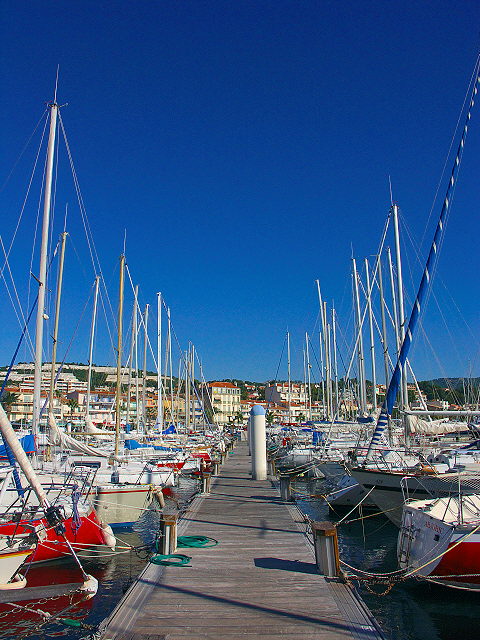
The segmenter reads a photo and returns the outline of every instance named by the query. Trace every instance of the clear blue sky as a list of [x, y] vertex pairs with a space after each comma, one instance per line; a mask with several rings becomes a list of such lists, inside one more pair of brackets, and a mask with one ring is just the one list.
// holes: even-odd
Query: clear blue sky
[[[2, 99], [0, 103], [2, 138], [0, 173], [3, 241], [9, 245], [20, 212], [40, 138], [41, 126], [18, 159], [52, 95], [57, 63], [60, 67], [59, 103], [68, 103], [62, 113], [92, 231], [114, 307], [117, 303], [116, 268], [127, 228], [127, 259], [134, 283], [139, 283], [141, 304], [155, 305], [155, 292], [162, 291], [171, 308], [175, 329], [183, 349], [190, 339], [201, 353], [207, 378], [240, 377], [259, 380], [274, 377], [287, 326], [292, 333], [293, 375], [300, 378], [303, 333], [314, 329], [318, 312], [314, 279], [320, 278], [325, 298], [336, 301], [343, 330], [350, 334], [350, 259], [352, 247], [358, 259], [374, 254], [389, 205], [388, 175], [410, 234], [421, 239], [479, 47], [480, 5], [476, 0], [423, 2], [351, 1], [193, 1], [77, 2], [2, 0], [0, 33]], [[480, 108], [474, 113], [463, 168], [442, 256], [436, 290], [442, 311], [451, 323], [448, 331], [432, 300], [424, 324], [441, 366], [421, 336], [412, 357], [419, 378], [468, 374], [470, 366], [479, 374], [479, 301]], [[94, 276], [64, 148], [61, 141], [55, 207], [54, 238], [62, 229], [65, 204], [69, 205], [65, 302], [61, 325], [60, 358], [78, 327], [67, 360], [86, 361], [90, 306], [79, 322]], [[42, 154], [12, 253], [11, 266], [22, 303], [26, 306], [28, 277], [44, 158]], [[0, 358], [2, 365], [11, 358], [20, 329], [2, 282]], [[104, 319], [100, 321], [95, 362], [112, 364], [114, 359]], [[406, 287], [411, 292], [419, 277], [412, 245], [405, 239]], [[437, 202], [425, 237], [430, 240]], [[34, 255], [33, 272], [38, 272], [38, 254]], [[129, 290], [126, 303], [129, 315], [132, 296]], [[22, 349], [20, 359], [32, 357]]]

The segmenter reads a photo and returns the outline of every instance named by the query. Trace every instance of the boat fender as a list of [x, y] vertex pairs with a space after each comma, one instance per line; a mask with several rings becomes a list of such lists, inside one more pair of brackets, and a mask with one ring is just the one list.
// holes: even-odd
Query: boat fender
[[21, 589], [25, 587], [27, 583], [26, 578], [20, 574], [18, 574], [14, 577], [12, 582], [5, 584], [0, 584], [0, 590], [12, 590]]
[[91, 575], [87, 574], [87, 579], [79, 589], [79, 590], [84, 592], [89, 595], [86, 595], [86, 599], [90, 599], [97, 593], [98, 587], [98, 580]]
[[102, 526], [102, 530], [105, 543], [105, 545], [109, 547], [112, 551], [114, 551], [116, 546], [116, 539], [113, 533], [111, 526], [107, 524], [103, 524]]
[[162, 510], [165, 506], [165, 499], [162, 491], [161, 488], [155, 487], [152, 492], [152, 497], [158, 504]]

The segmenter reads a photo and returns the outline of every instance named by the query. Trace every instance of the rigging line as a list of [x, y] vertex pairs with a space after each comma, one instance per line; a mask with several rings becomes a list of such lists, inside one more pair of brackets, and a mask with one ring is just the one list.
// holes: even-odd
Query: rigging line
[[[60, 364], [59, 369], [56, 375], [57, 379], [65, 364], [66, 359], [70, 350], [74, 340], [78, 332], [79, 328], [87, 307], [90, 301], [91, 295], [92, 297], [93, 288], [92, 288], [87, 298], [81, 313], [78, 319], [73, 333], [69, 342], [63, 358]], [[42, 416], [45, 409], [48, 403], [48, 396], [47, 396], [43, 405], [40, 411], [40, 417]]]
[[[35, 253], [36, 240], [37, 236], [40, 218], [41, 205], [43, 198], [43, 194], [45, 185], [46, 173], [47, 157], [45, 157], [42, 179], [37, 208], [37, 213], [33, 238], [31, 255], [30, 259], [29, 274], [33, 273], [33, 265]], [[27, 285], [27, 308], [31, 307], [30, 306], [31, 280], [30, 274], [29, 275]]]
[[[471, 328], [467, 322], [462, 312], [441, 276], [437, 275], [437, 279], [445, 290], [450, 300], [454, 305], [460, 317], [469, 333], [471, 338], [475, 342], [478, 350], [480, 346], [477, 336], [475, 336]], [[402, 226], [405, 230], [415, 252], [417, 260], [421, 265], [419, 249], [415, 242], [415, 240], [408, 226], [402, 217]], [[431, 291], [438, 309], [441, 311], [441, 307], [438, 299], [434, 291]], [[460, 354], [458, 354], [460, 359]]]
[[[8, 258], [13, 247], [14, 242], [21, 222], [28, 198], [35, 173], [43, 142], [47, 124], [47, 120], [46, 119], [42, 135], [41, 140], [38, 148], [33, 167], [27, 187], [27, 191], [24, 199], [22, 205], [15, 229], [7, 252], [6, 259]], [[0, 271], [0, 275], [2, 275], [6, 263], [4, 263]]]
[[[84, 228], [94, 273], [101, 275], [103, 280], [103, 274], [94, 239], [83, 198], [71, 151], [63, 121], [60, 111], [58, 113], [60, 125], [63, 135], [66, 147], [73, 178], [82, 221]], [[107, 290], [106, 291], [106, 299], [112, 315], [115, 318], [115, 314]]]
[[475, 83], [480, 67], [480, 55], [478, 55], [472, 73], [464, 98], [458, 117], [454, 132], [451, 139], [449, 148], [445, 158], [443, 167], [437, 186], [432, 204], [424, 230], [420, 242], [420, 248], [423, 244], [431, 217], [436, 205], [439, 191], [444, 178], [446, 169], [449, 163], [449, 159], [456, 139], [461, 121], [463, 120], [462, 115], [464, 113], [467, 102], [471, 92], [472, 83]]
[[[461, 363], [462, 361], [462, 357], [456, 346], [454, 339], [438, 299], [432, 287], [431, 295], [432, 295], [437, 308], [458, 358]], [[410, 233], [409, 229], [404, 220], [402, 220], [402, 225], [405, 229], [414, 249], [417, 258], [420, 262], [420, 258], [413, 238]], [[428, 344], [438, 364], [440, 360], [434, 350], [432, 343], [428, 339]], [[452, 388], [452, 381], [446, 377], [446, 371], [441, 364], [440, 369], [445, 375], [444, 379]], [[426, 336], [426, 332], [422, 318], [420, 318], [419, 323], [422, 329], [422, 333]], [[454, 398], [458, 401], [459, 399], [456, 395], [455, 391], [453, 391]], [[406, 293], [407, 302], [410, 304], [410, 299]], [[446, 286], [440, 278], [440, 279], [448, 294]], [[468, 330], [469, 328], [465, 320], [464, 322]], [[472, 336], [475, 342], [477, 342], [473, 335]], [[410, 261], [408, 261], [410, 272]], [[460, 316], [463, 320], [461, 312], [460, 311]]]
[[[13, 310], [15, 314], [20, 327], [22, 327], [25, 323], [25, 318], [18, 294], [10, 267], [8, 260], [6, 263], [8, 274], [11, 278], [14, 292], [16, 299], [16, 303], [10, 290], [7, 280], [3, 272], [2, 272], [1, 276], [4, 282]], [[0, 237], [0, 245], [5, 256], [5, 249], [1, 235]], [[28, 338], [30, 342], [30, 346], [33, 354], [33, 344], [29, 335], [28, 334]], [[18, 303], [18, 309], [16, 308]]]
[[[8, 175], [3, 183], [0, 188], [0, 194], [4, 190], [11, 177], [14, 172], [17, 165], [23, 156], [38, 128], [41, 122], [47, 113], [48, 109], [45, 109], [43, 113], [35, 126], [35, 127], [31, 134], [27, 140], [19, 155], [13, 165], [13, 166]], [[48, 118], [45, 120], [48, 121]]]

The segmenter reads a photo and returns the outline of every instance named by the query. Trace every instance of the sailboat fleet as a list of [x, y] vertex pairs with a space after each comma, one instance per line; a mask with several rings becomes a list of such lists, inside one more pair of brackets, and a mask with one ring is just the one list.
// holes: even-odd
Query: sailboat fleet
[[[356, 259], [352, 257], [353, 306], [356, 330], [351, 356], [340, 379], [337, 355], [338, 319], [334, 307], [330, 313], [317, 279], [320, 326], [319, 351], [323, 421], [312, 421], [311, 338], [305, 335], [304, 362], [306, 428], [292, 428], [290, 333], [286, 335], [288, 376], [288, 427], [270, 426], [270, 457], [283, 469], [310, 471], [329, 477], [335, 485], [328, 499], [331, 505], [351, 508], [360, 504], [376, 509], [399, 526], [398, 562], [405, 575], [415, 575], [456, 589], [480, 590], [480, 447], [470, 439], [461, 445], [457, 433], [467, 430], [467, 423], [425, 420], [427, 410], [416, 414], [409, 407], [407, 379], [414, 374], [407, 356], [436, 265], [480, 79], [477, 69], [467, 116], [434, 237], [411, 314], [407, 323], [402, 278], [398, 206], [392, 203], [373, 266], [365, 259], [365, 283], [360, 277]], [[59, 319], [61, 314], [62, 282], [67, 231], [62, 231], [58, 254], [58, 269], [48, 397], [45, 402], [41, 396], [47, 280], [50, 251], [52, 192], [59, 106], [55, 98], [49, 106], [50, 121], [45, 174], [36, 313], [32, 434], [37, 442], [31, 459], [25, 452], [0, 403], [0, 429], [8, 461], [0, 470], [0, 602], [7, 602], [12, 591], [28, 590], [28, 580], [22, 572], [27, 565], [72, 557], [82, 571], [84, 597], [91, 597], [97, 590], [96, 580], [83, 570], [82, 557], [87, 549], [116, 550], [115, 528], [133, 525], [147, 509], [162, 510], [169, 489], [181, 471], [199, 472], [201, 460], [210, 460], [216, 451], [224, 450], [227, 436], [214, 424], [195, 425], [194, 407], [199, 395], [194, 383], [195, 352], [192, 345], [182, 357], [185, 374], [185, 422], [182, 426], [174, 415], [171, 313], [160, 292], [157, 296], [157, 414], [154, 428], [148, 426], [145, 402], [149, 309], [139, 312], [138, 285], [134, 290], [127, 386], [127, 420], [133, 384], [136, 402], [136, 429], [127, 434], [121, 418], [123, 394], [125, 254], [120, 255], [116, 355], [115, 431], [94, 424], [90, 416], [93, 351], [101, 276], [95, 275], [89, 345], [86, 408], [82, 433], [69, 431], [57, 423], [54, 411]], [[380, 336], [386, 381], [385, 399], [378, 408], [375, 332]], [[369, 340], [372, 403], [368, 405], [364, 326]], [[389, 310], [384, 296], [384, 255], [387, 259], [393, 310]], [[143, 332], [143, 386], [140, 394], [138, 368], [139, 335]], [[395, 354], [388, 350], [387, 331], [388, 319], [395, 326]], [[390, 225], [394, 231], [395, 265], [385, 242]], [[380, 296], [380, 323], [374, 315], [373, 295], [377, 288]], [[166, 314], [168, 335], [164, 354], [162, 348], [162, 318]], [[357, 368], [356, 378], [351, 379], [355, 360]], [[46, 431], [41, 429], [42, 417], [46, 417]], [[393, 418], [396, 402], [400, 418]], [[131, 375], [134, 360], [137, 374]], [[437, 440], [427, 441], [430, 433]]]
[[[95, 425], [91, 418], [92, 365], [101, 275], [95, 274], [89, 348], [85, 416], [79, 432], [58, 423], [54, 411], [56, 380], [62, 365], [57, 366], [58, 329], [61, 310], [63, 272], [67, 231], [63, 231], [55, 254], [58, 259], [58, 268], [48, 396], [42, 396], [42, 365], [45, 348], [44, 334], [48, 267], [53, 259], [50, 248], [52, 199], [59, 116], [59, 106], [55, 97], [49, 107], [49, 131], [43, 191], [43, 211], [36, 312], [32, 434], [35, 442], [28, 456], [0, 403], [0, 430], [8, 463], [0, 467], [0, 603], [29, 600], [28, 566], [73, 557], [84, 577], [83, 583], [68, 586], [87, 599], [97, 591], [97, 581], [83, 570], [82, 557], [87, 553], [114, 552], [117, 545], [115, 528], [132, 526], [147, 510], [161, 511], [180, 472], [199, 473], [202, 460], [204, 465], [219, 451], [224, 451], [228, 437], [216, 424], [209, 424], [204, 411], [203, 424], [194, 422], [197, 399], [193, 346], [184, 360], [186, 399], [184, 424], [175, 416], [172, 362], [172, 335], [170, 309], [166, 306], [161, 294], [157, 294], [157, 415], [154, 427], [148, 424], [146, 406], [146, 385], [148, 337], [148, 304], [142, 314], [138, 307], [138, 285], [135, 289], [129, 365], [127, 419], [133, 381], [132, 364], [135, 358], [136, 429], [122, 423], [123, 368], [124, 354], [124, 297], [126, 262], [124, 253], [120, 256], [116, 354], [117, 366], [115, 405], [112, 409], [115, 420], [115, 431]], [[162, 316], [165, 312], [167, 316], [167, 332], [165, 376], [162, 371]], [[143, 329], [143, 393], [139, 388], [138, 353], [139, 336]], [[164, 406], [167, 388], [169, 392], [169, 414], [165, 417]], [[1, 392], [9, 380], [7, 371]], [[22, 590], [23, 596], [11, 595]], [[22, 335], [26, 334], [27, 320]]]
[[[291, 473], [308, 470], [304, 460], [295, 460], [292, 451], [310, 449], [308, 468], [317, 470], [333, 481], [335, 486], [327, 500], [332, 507], [370, 507], [396, 524], [399, 529], [397, 556], [401, 573], [459, 589], [478, 591], [480, 587], [480, 443], [475, 423], [480, 413], [478, 409], [451, 412], [454, 416], [468, 421], [450, 421], [446, 412], [436, 411], [443, 419], [433, 420], [425, 406], [414, 412], [409, 405], [407, 378], [413, 377], [418, 388], [408, 357], [409, 351], [425, 301], [431, 287], [440, 248], [443, 242], [446, 225], [480, 82], [479, 67], [477, 62], [465, 122], [432, 243], [409, 319], [405, 313], [399, 233], [399, 206], [392, 202], [373, 269], [365, 262], [365, 287], [359, 277], [356, 260], [352, 258], [354, 309], [356, 328], [355, 343], [342, 385], [345, 390], [354, 358], [358, 361], [355, 385], [357, 420], [341, 421], [340, 396], [332, 394], [331, 377], [327, 365], [322, 364], [322, 384], [324, 388], [325, 422], [308, 425], [310, 429], [291, 430], [285, 443], [285, 431], [271, 430], [270, 454], [278, 466], [288, 461]], [[373, 329], [376, 323], [384, 355], [386, 390], [382, 405], [378, 409]], [[372, 391], [371, 412], [368, 416], [363, 327], [366, 317], [370, 342]], [[385, 252], [388, 262], [393, 303], [391, 313], [385, 302], [382, 273], [382, 259]], [[396, 261], [396, 279], [390, 251], [384, 249], [387, 228], [393, 221]], [[396, 338], [396, 355], [393, 362], [388, 348], [386, 324], [387, 315], [392, 319]], [[381, 323], [377, 322], [372, 310], [372, 294], [377, 286], [380, 294]], [[319, 295], [322, 330], [325, 337], [325, 308]], [[322, 350], [326, 358], [331, 344], [328, 339]], [[362, 287], [366, 299], [362, 310], [360, 291]], [[307, 444], [313, 430], [315, 440]]]

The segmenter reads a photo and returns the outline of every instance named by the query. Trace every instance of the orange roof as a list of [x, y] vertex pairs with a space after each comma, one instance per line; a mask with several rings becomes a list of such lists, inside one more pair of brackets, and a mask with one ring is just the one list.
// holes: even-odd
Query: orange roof
[[233, 384], [228, 382], [211, 382], [207, 384], [210, 387], [233, 388], [237, 389], [236, 385]]

